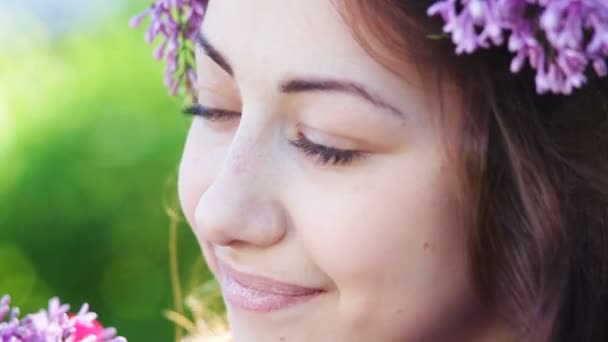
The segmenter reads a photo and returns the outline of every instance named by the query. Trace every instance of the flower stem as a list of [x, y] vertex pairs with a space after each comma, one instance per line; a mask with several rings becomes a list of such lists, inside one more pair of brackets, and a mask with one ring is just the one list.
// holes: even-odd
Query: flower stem
[[[177, 233], [178, 219], [173, 210], [167, 212], [169, 212], [170, 223], [169, 232], [169, 248], [170, 270], [171, 279], [175, 311], [182, 315], [184, 314], [183, 297], [179, 275], [179, 270], [177, 250]], [[180, 326], [176, 324], [175, 339], [176, 342], [181, 340], [183, 332]]]

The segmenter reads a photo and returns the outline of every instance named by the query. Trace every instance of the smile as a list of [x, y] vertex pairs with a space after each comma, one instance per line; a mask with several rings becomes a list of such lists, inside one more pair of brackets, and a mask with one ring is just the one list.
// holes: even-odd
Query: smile
[[235, 270], [223, 263], [219, 261], [219, 269], [221, 274], [220, 281], [223, 295], [227, 302], [234, 307], [253, 312], [263, 313], [281, 310], [299, 304], [306, 302], [316, 297], [325, 292], [324, 290], [301, 286], [282, 282], [259, 276], [242, 273]]

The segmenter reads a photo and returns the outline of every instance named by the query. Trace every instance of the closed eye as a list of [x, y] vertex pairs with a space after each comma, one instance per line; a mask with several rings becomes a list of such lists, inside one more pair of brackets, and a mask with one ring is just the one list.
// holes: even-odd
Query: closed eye
[[298, 148], [308, 156], [314, 158], [323, 165], [344, 165], [352, 163], [354, 160], [365, 156], [366, 152], [355, 150], [349, 150], [339, 149], [315, 143], [309, 140], [307, 137], [300, 133], [297, 139], [289, 142], [294, 146]]
[[236, 111], [232, 111], [213, 108], [206, 107], [200, 104], [194, 104], [184, 109], [182, 113], [190, 115], [198, 116], [210, 121], [226, 121], [240, 118], [241, 113]]
[[[290, 141], [291, 145], [297, 148], [307, 156], [312, 158], [317, 162], [323, 165], [344, 165], [352, 163], [356, 159], [366, 156], [364, 151], [340, 149], [331, 147], [313, 142], [300, 132], [298, 136], [295, 140]], [[206, 107], [199, 104], [195, 104], [183, 110], [183, 114], [198, 116], [213, 122], [222, 122], [236, 119], [240, 119], [241, 113], [239, 112]]]

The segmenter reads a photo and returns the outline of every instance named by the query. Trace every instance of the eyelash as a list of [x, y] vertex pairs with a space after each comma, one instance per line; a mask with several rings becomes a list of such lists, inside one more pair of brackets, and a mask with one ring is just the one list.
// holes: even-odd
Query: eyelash
[[[365, 156], [365, 152], [354, 150], [347, 150], [334, 148], [312, 142], [299, 132], [297, 139], [290, 141], [291, 145], [297, 148], [309, 157], [313, 158], [322, 165], [346, 165], [361, 157]], [[207, 108], [199, 104], [195, 104], [183, 110], [184, 114], [199, 116], [207, 120], [214, 121], [226, 121], [241, 115], [237, 112]]]
[[307, 155], [314, 158], [323, 165], [344, 165], [352, 163], [354, 160], [364, 156], [363, 151], [338, 149], [315, 143], [311, 141], [301, 134], [299, 134], [298, 139], [289, 142], [294, 146], [299, 149]]
[[194, 116], [198, 116], [210, 121], [227, 121], [236, 117], [240, 117], [240, 113], [235, 111], [230, 111], [217, 109], [213, 109], [205, 107], [199, 104], [195, 104], [185, 108], [182, 112], [185, 114]]

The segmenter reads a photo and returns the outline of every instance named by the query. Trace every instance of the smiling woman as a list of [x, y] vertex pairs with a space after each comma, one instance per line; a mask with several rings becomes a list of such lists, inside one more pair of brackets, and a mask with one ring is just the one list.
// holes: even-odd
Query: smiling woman
[[[600, 320], [607, 315], [608, 289], [608, 108], [605, 69], [608, 42], [599, 38], [598, 28], [608, 24], [608, 7], [597, 0], [571, 10], [567, 1], [505, 1], [501, 2], [457, 1], [354, 1], [212, 0], [207, 3], [203, 23], [196, 35], [197, 103], [186, 111], [194, 116], [180, 165], [179, 192], [182, 208], [199, 241], [210, 269], [220, 282], [234, 341], [606, 341], [608, 332]], [[515, 75], [509, 71], [509, 51], [499, 49], [455, 57], [450, 40], [441, 38], [441, 21], [427, 14], [441, 14], [461, 53], [504, 43], [502, 30], [512, 31], [509, 48], [520, 48], [511, 71], [520, 71], [525, 57], [532, 66]], [[571, 40], [565, 48], [555, 36], [549, 15], [579, 16], [586, 41]], [[596, 73], [584, 74], [587, 63], [593, 64]], [[538, 36], [544, 45], [529, 43]], [[534, 38], [528, 33], [538, 25]]]
[[[277, 341], [282, 337], [292, 341], [363, 341], [444, 340], [450, 336], [465, 340], [505, 334], [501, 321], [489, 318], [476, 297], [468, 277], [465, 228], [461, 221], [457, 176], [460, 166], [444, 153], [444, 134], [433, 122], [440, 114], [440, 105], [419, 72], [406, 67], [407, 79], [398, 76], [373, 59], [357, 42], [335, 6], [329, 0], [289, 3], [267, 1], [263, 2], [211, 1], [207, 10], [197, 55], [200, 104], [241, 114], [223, 116], [209, 108], [193, 122], [183, 156], [179, 182], [182, 207], [200, 242], [210, 267], [220, 280], [228, 308], [229, 323], [236, 341]], [[445, 101], [455, 106], [459, 99], [447, 95]]]

